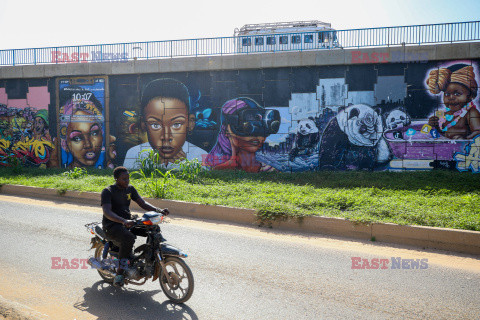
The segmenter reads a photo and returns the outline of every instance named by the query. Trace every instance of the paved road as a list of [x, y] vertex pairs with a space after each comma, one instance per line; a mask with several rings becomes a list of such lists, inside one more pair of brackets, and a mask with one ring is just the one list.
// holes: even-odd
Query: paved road
[[[88, 222], [99, 221], [101, 216], [100, 208], [86, 207], [5, 196], [0, 196], [0, 242], [2, 246], [0, 258], [0, 295], [34, 310], [48, 319], [373, 319], [426, 319], [478, 319], [480, 312], [480, 261], [478, 257], [457, 255], [439, 251], [412, 250], [407, 247], [392, 247], [369, 242], [358, 242], [337, 238], [281, 233], [266, 229], [251, 228], [176, 218], [169, 219], [161, 228], [169, 242], [185, 250], [189, 255], [187, 260], [195, 276], [195, 293], [185, 305], [177, 306], [168, 302], [156, 282], [139, 287], [131, 286], [124, 289], [117, 289], [102, 282], [94, 269], [52, 269], [52, 256], [68, 259], [89, 257], [89, 235], [83, 225]], [[387, 269], [352, 269], [352, 257], [386, 259], [390, 260]], [[392, 257], [404, 259], [424, 259], [423, 269], [392, 269]]]

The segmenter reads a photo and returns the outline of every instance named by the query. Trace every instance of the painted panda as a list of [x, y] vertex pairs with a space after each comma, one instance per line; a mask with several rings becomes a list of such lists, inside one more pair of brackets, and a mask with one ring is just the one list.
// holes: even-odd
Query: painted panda
[[386, 113], [385, 112], [384, 117], [385, 129], [388, 130], [396, 129], [407, 126], [411, 123], [411, 120], [409, 116], [405, 111], [403, 108], [396, 108]]
[[303, 119], [298, 122], [297, 131], [295, 137], [294, 145], [292, 149], [289, 154], [289, 160], [292, 161], [299, 155], [309, 155], [313, 152], [319, 141], [319, 131], [317, 126], [313, 117], [309, 117], [308, 119]]
[[376, 167], [391, 160], [391, 152], [386, 141], [383, 137], [383, 125], [382, 120], [378, 113], [370, 106], [363, 104], [357, 104], [341, 109], [335, 117], [331, 119], [324, 130], [320, 144], [319, 157], [319, 168], [329, 170], [367, 169], [372, 170]]

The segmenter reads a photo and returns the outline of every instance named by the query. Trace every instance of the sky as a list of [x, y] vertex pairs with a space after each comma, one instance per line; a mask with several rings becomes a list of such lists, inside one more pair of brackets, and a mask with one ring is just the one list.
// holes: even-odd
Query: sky
[[470, 21], [480, 20], [480, 0], [475, 0], [384, 0], [368, 1], [334, 0], [330, 1], [316, 0], [273, 1], [269, 0], [244, 0], [238, 1], [216, 0], [151, 1], [139, 0], [130, 1], [90, 0], [73, 1], [63, 0], [0, 0], [0, 49], [33, 48], [55, 46], [186, 39], [233, 36], [234, 30], [247, 24], [307, 20], [318, 20], [330, 23], [337, 30], [365, 28]]

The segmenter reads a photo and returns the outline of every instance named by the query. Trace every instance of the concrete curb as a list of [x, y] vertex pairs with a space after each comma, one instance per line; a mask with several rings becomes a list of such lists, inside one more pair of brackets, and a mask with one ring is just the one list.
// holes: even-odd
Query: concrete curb
[[[371, 240], [374, 236], [376, 241], [414, 246], [418, 247], [445, 250], [469, 254], [480, 255], [480, 232], [464, 230], [415, 226], [406, 226], [386, 223], [360, 224], [339, 218], [321, 217], [306, 217], [300, 220], [292, 220], [273, 222], [270, 227], [276, 229], [346, 237], [365, 240]], [[167, 207], [178, 216], [188, 217], [229, 222], [252, 226], [259, 225], [255, 210], [191, 203], [179, 201], [145, 198], [151, 204], [160, 207]], [[52, 189], [13, 185], [2, 185], [0, 189], [0, 194], [20, 196], [34, 198], [76, 203], [86, 205], [100, 205], [100, 193], [71, 191], [62, 192]], [[140, 209], [133, 201], [132, 209]]]

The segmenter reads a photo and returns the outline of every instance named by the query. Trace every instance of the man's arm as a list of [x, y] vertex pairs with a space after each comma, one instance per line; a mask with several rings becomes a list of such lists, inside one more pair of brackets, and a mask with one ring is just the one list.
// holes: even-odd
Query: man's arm
[[111, 209], [111, 203], [106, 203], [102, 205], [103, 213], [104, 216], [110, 220], [121, 224], [124, 225], [130, 220], [125, 219], [121, 217], [114, 213]]
[[165, 215], [168, 215], [169, 213], [168, 209], [163, 209], [157, 208], [152, 205], [144, 200], [140, 195], [136, 200], [134, 200], [141, 208], [147, 211], [156, 211]]

